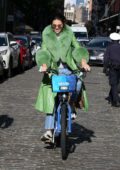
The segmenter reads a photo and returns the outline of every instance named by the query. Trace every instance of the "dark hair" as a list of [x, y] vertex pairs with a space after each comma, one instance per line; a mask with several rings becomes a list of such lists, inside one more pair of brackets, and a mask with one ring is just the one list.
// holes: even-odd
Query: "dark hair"
[[51, 18], [51, 22], [52, 24], [53, 20], [57, 19], [61, 21], [63, 24], [63, 26], [66, 22], [66, 19], [64, 15], [60, 13], [58, 13], [54, 14], [55, 15]]

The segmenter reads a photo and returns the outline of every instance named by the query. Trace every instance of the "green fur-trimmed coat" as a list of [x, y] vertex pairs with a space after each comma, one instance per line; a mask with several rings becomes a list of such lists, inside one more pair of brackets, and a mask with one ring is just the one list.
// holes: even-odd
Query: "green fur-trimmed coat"
[[[80, 46], [75, 37], [69, 26], [65, 25], [64, 29], [63, 30], [60, 34], [59, 40], [57, 37], [55, 33], [52, 29], [50, 25], [44, 29], [44, 30], [42, 34], [42, 46], [40, 50], [36, 53], [36, 60], [38, 68], [39, 69], [42, 64], [47, 64], [47, 66], [52, 68], [54, 69], [58, 69], [57, 63], [59, 60], [60, 59], [65, 63], [73, 70], [77, 69], [77, 64], [79, 64], [80, 65], [82, 57], [83, 58], [85, 58], [88, 62], [88, 51], [84, 48]], [[35, 108], [41, 112], [48, 113], [53, 113], [54, 103], [54, 99], [56, 95], [57, 94], [52, 92], [51, 83], [50, 84], [51, 81], [48, 75], [46, 74], [45, 73], [41, 84], [39, 90], [35, 106]]]

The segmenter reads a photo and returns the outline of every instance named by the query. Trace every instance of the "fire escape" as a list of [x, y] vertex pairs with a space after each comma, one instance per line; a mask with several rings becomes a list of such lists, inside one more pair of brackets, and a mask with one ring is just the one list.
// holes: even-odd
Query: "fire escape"
[[104, 12], [102, 16], [99, 20], [99, 25], [101, 25], [103, 29], [103, 33], [104, 32], [106, 31], [108, 35], [110, 32], [116, 31], [116, 30], [120, 24], [120, 1], [118, 0], [109, 0], [105, 1], [105, 5], [104, 3], [105, 8]]

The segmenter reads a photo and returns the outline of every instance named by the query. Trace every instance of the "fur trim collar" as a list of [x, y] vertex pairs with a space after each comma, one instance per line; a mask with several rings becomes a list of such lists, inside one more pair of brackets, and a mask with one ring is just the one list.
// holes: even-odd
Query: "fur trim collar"
[[65, 28], [64, 26], [62, 33], [61, 31], [60, 36], [59, 40], [58, 40], [56, 35], [54, 31], [52, 29], [50, 24], [49, 26], [47, 26], [43, 32], [43, 41], [45, 44], [45, 45], [54, 58], [56, 62], [57, 61], [58, 61], [60, 57], [66, 58], [65, 57], [66, 55], [68, 50], [71, 45], [73, 34], [73, 33], [70, 28], [69, 26], [65, 25]]

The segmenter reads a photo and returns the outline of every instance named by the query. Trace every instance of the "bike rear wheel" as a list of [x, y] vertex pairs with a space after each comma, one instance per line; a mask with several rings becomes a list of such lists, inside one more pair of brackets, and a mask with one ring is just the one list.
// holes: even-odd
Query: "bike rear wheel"
[[63, 160], [66, 159], [67, 155], [67, 137], [66, 133], [67, 123], [67, 106], [64, 102], [61, 106], [61, 148], [62, 158]]

